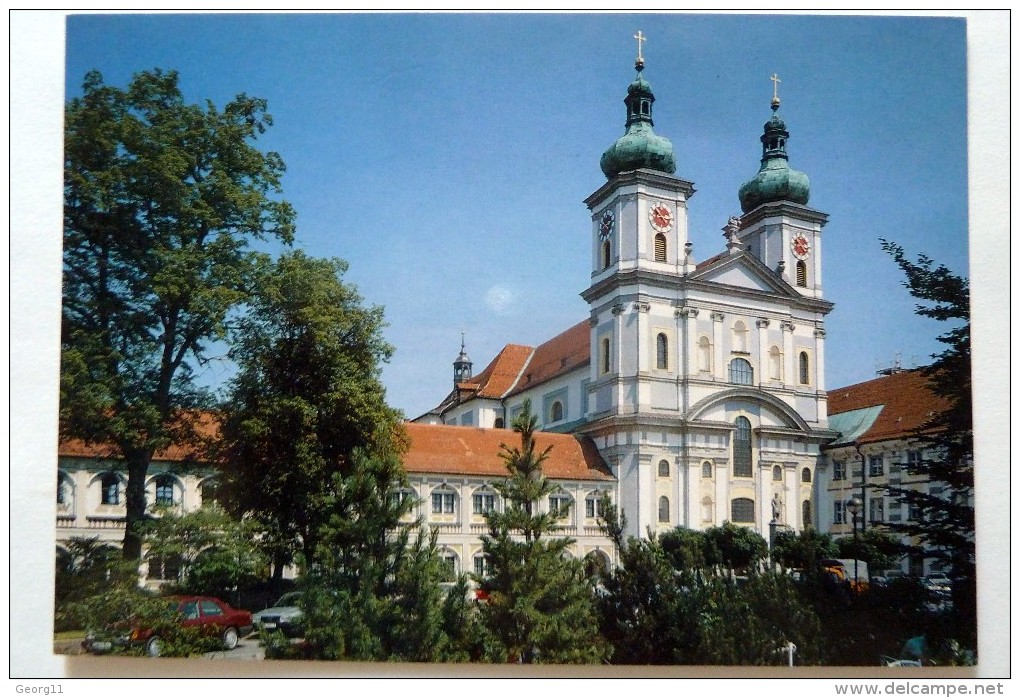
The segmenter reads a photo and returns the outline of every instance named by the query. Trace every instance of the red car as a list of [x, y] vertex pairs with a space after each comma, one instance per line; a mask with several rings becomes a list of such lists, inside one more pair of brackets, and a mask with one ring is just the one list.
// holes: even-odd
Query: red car
[[[230, 650], [236, 647], [241, 636], [250, 633], [253, 628], [252, 614], [248, 610], [235, 609], [225, 602], [217, 598], [204, 596], [173, 596], [166, 598], [168, 602], [176, 605], [182, 627], [198, 627], [211, 636], [219, 636], [225, 649]], [[162, 648], [161, 638], [149, 628], [135, 627], [128, 636], [116, 642], [120, 644], [144, 644], [147, 655], [155, 657], [160, 656]], [[86, 649], [96, 652], [108, 651], [112, 643], [106, 642], [90, 642], [86, 638]]]

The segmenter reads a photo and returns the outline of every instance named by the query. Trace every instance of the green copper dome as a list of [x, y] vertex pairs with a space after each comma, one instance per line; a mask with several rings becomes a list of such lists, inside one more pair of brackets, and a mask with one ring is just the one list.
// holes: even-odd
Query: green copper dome
[[739, 198], [742, 210], [745, 214], [764, 203], [778, 201], [789, 201], [800, 204], [808, 204], [810, 189], [807, 175], [789, 167], [786, 145], [789, 136], [784, 120], [776, 113], [779, 106], [779, 98], [773, 98], [772, 105], [773, 115], [764, 126], [764, 132], [761, 138], [763, 153], [759, 172], [750, 180], [742, 185], [739, 191]]
[[672, 144], [669, 139], [657, 135], [653, 132], [652, 105], [655, 99], [650, 85], [640, 74], [644, 66], [643, 61], [639, 59], [635, 66], [638, 72], [637, 78], [628, 86], [628, 94], [624, 101], [627, 107], [626, 133], [602, 154], [600, 166], [608, 180], [620, 173], [641, 168], [647, 168], [671, 174], [675, 172], [676, 166]]

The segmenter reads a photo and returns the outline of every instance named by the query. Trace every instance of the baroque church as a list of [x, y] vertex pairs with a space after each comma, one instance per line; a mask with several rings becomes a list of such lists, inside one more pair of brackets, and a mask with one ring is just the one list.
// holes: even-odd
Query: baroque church
[[[742, 216], [731, 218], [724, 230], [728, 240], [722, 252], [695, 264], [688, 235], [688, 207], [695, 191], [693, 183], [678, 175], [672, 142], [652, 131], [654, 95], [639, 52], [634, 81], [626, 88], [626, 132], [604, 152], [600, 163], [607, 182], [584, 200], [590, 212], [590, 285], [580, 293], [590, 307], [590, 317], [536, 348], [509, 344], [476, 376], [464, 349], [454, 362], [454, 390], [434, 409], [415, 422], [506, 429], [529, 401], [544, 431], [568, 433], [593, 444], [613, 479], [612, 496], [627, 518], [627, 533], [635, 536], [679, 526], [701, 529], [727, 521], [750, 526], [768, 538], [770, 523], [799, 530], [813, 521], [813, 488], [824, 445], [838, 435], [828, 428], [824, 367], [824, 318], [834, 305], [824, 298], [822, 282], [822, 231], [828, 216], [810, 207], [808, 176], [788, 166], [788, 131], [774, 90], [772, 114], [763, 127], [761, 169], [739, 189]], [[414, 448], [407, 469], [414, 472]]]
[[[677, 527], [703, 529], [728, 522], [754, 529], [768, 540], [778, 528], [850, 534], [845, 500], [870, 482], [900, 483], [911, 459], [922, 458], [913, 435], [934, 403], [919, 372], [900, 372], [834, 392], [841, 412], [831, 419], [824, 376], [825, 318], [834, 306], [822, 293], [822, 244], [827, 215], [809, 206], [809, 178], [788, 165], [788, 132], [774, 81], [771, 115], [762, 127], [760, 170], [738, 190], [742, 215], [727, 221], [725, 249], [696, 263], [688, 236], [688, 209], [695, 185], [677, 174], [673, 143], [653, 131], [654, 92], [645, 77], [639, 31], [636, 76], [625, 94], [626, 132], [604, 152], [600, 164], [607, 181], [584, 201], [590, 213], [590, 285], [581, 291], [590, 316], [537, 347], [508, 344], [477, 374], [463, 344], [453, 364], [453, 390], [433, 409], [406, 424], [410, 447], [404, 462], [416, 507], [411, 516], [438, 530], [442, 554], [452, 572], [486, 573], [480, 538], [487, 530], [484, 514], [503, 505], [492, 484], [507, 475], [500, 446], [514, 443], [513, 420], [529, 406], [539, 423], [538, 448], [553, 447], [543, 471], [559, 487], [540, 507], [563, 514], [558, 532], [575, 540], [567, 554], [613, 564], [616, 551], [597, 523], [603, 494], [607, 494], [627, 518], [626, 534], [639, 537]], [[60, 444], [56, 512], [58, 554], [72, 537], [91, 536], [117, 546], [124, 535], [124, 468], [102, 449], [67, 440]], [[146, 489], [149, 503], [191, 511], [214, 498], [216, 467], [180, 467], [186, 458], [172, 447], [155, 455]], [[899, 503], [872, 491], [864, 499], [864, 522], [902, 521], [917, 513], [898, 510]], [[142, 571], [147, 585], [156, 586], [178, 574], [174, 561], [147, 559]], [[907, 561], [913, 573], [925, 573], [924, 559]]]

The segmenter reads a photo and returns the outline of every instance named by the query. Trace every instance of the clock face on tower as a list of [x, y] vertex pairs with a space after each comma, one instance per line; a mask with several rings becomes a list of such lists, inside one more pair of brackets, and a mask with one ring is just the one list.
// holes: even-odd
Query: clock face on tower
[[599, 225], [599, 235], [602, 240], [607, 240], [610, 236], [613, 230], [614, 222], [614, 216], [612, 211], [606, 210], [602, 216]]
[[653, 205], [649, 210], [649, 219], [652, 226], [656, 231], [664, 233], [669, 231], [672, 226], [673, 216], [671, 210], [664, 204], [658, 203]]
[[798, 235], [791, 240], [791, 244], [792, 250], [796, 258], [803, 260], [809, 256], [810, 250], [810, 242], [802, 235]]

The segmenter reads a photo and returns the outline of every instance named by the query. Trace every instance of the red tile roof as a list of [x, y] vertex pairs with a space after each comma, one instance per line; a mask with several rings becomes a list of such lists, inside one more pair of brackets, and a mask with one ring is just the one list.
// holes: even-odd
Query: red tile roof
[[533, 347], [511, 344], [507, 344], [483, 371], [469, 379], [470, 383], [480, 386], [475, 396], [487, 398], [500, 398], [512, 388], [534, 352]]
[[533, 357], [526, 367], [523, 375], [513, 389], [515, 394], [583, 365], [587, 367], [590, 362], [590, 324], [588, 320], [584, 320], [536, 348]]
[[[404, 457], [405, 470], [412, 474], [433, 474], [470, 475], [498, 478], [507, 476], [506, 464], [499, 456], [503, 442], [511, 447], [520, 443], [518, 434], [511, 430], [408, 423], [405, 425], [410, 441], [410, 447]], [[614, 477], [590, 439], [579, 435], [540, 432], [536, 436], [536, 446], [540, 451], [551, 445], [553, 448], [543, 466], [545, 476], [554, 479], [602, 481], [613, 481]]]
[[[61, 438], [58, 445], [58, 456], [67, 457], [122, 459], [122, 454], [114, 444], [100, 443], [88, 444], [78, 438]], [[153, 456], [154, 461], [200, 461], [207, 460], [201, 443], [174, 443], [165, 449], [157, 450]], [[201, 413], [195, 426], [198, 439], [211, 439], [217, 436], [219, 426], [213, 413]]]
[[884, 406], [873, 424], [858, 439], [863, 443], [873, 442], [910, 436], [936, 413], [946, 409], [950, 406], [945, 400], [934, 395], [928, 387], [928, 380], [921, 370], [910, 370], [879, 377], [862, 383], [827, 391], [828, 410], [829, 416], [869, 407]]

